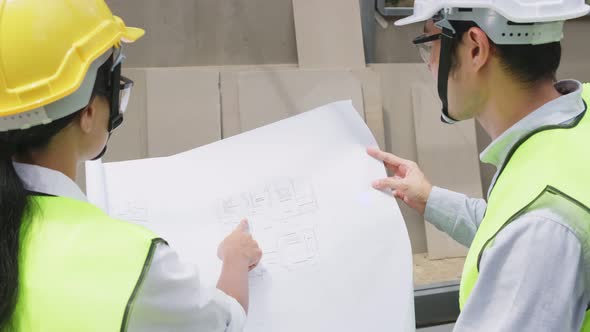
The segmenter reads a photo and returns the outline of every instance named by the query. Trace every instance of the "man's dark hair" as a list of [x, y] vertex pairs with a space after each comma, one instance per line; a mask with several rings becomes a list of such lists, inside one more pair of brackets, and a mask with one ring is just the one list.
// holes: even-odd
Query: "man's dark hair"
[[[488, 38], [495, 54], [499, 57], [500, 61], [505, 69], [515, 77], [519, 81], [525, 85], [531, 85], [541, 81], [549, 80], [556, 81], [556, 73], [561, 61], [561, 43], [559, 42], [537, 45], [498, 45]], [[479, 26], [474, 22], [466, 21], [453, 21], [451, 22], [457, 33], [457, 36], [453, 43], [451, 55], [453, 69], [458, 65], [456, 55], [457, 48], [461, 41], [463, 36], [470, 28]]]

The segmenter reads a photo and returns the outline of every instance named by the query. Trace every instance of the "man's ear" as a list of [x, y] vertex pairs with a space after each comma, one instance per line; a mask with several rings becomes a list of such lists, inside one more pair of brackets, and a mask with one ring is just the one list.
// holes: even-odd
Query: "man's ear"
[[476, 72], [481, 70], [488, 62], [490, 58], [492, 52], [491, 48], [492, 46], [485, 32], [481, 29], [477, 27], [472, 27], [465, 34], [463, 38], [463, 42], [466, 46], [469, 51], [469, 58], [465, 60], [468, 61], [467, 65], [471, 65]]
[[85, 109], [80, 112], [78, 117], [79, 125], [83, 133], [88, 134], [92, 132], [94, 128], [96, 120], [96, 110], [93, 106], [91, 102]]

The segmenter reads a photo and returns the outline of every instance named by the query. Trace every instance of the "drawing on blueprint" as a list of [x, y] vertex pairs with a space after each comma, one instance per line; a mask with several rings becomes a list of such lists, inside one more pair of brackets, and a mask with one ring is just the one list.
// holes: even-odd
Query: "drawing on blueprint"
[[284, 235], [279, 238], [279, 252], [281, 263], [283, 266], [290, 270], [312, 263], [317, 254], [317, 243], [315, 233], [312, 229], [308, 229], [297, 232]]
[[259, 216], [273, 219], [284, 220], [301, 215], [315, 212], [318, 207], [316, 198], [311, 182], [300, 179], [282, 178], [256, 188], [221, 199], [220, 221], [224, 223], [236, 223], [236, 219], [242, 218], [245, 216]]
[[262, 277], [265, 271], [279, 266], [289, 270], [297, 268], [313, 263], [318, 251], [318, 246], [315, 231], [316, 222], [315, 218], [305, 218], [306, 222], [302, 222], [299, 218], [296, 223], [296, 217], [302, 217], [313, 214], [318, 211], [318, 202], [311, 181], [299, 178], [280, 178], [245, 192], [237, 193], [219, 200], [219, 222], [224, 231], [231, 231], [242, 218], [247, 217], [250, 225], [250, 231], [259, 243], [264, 253], [260, 268], [251, 272], [250, 278]]
[[147, 222], [149, 219], [147, 204], [145, 202], [135, 201], [130, 201], [126, 201], [114, 202], [110, 202], [109, 207], [110, 213], [113, 217], [118, 218], [122, 220], [134, 222]]

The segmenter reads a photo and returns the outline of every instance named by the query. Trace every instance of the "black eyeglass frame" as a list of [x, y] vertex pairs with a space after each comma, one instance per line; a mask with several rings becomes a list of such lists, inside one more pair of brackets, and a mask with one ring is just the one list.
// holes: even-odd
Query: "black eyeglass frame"
[[419, 36], [415, 38], [412, 42], [414, 45], [418, 45], [423, 44], [429, 42], [435, 41], [440, 39], [442, 35], [442, 33], [437, 33], [439, 34], [430, 35], [424, 34]]

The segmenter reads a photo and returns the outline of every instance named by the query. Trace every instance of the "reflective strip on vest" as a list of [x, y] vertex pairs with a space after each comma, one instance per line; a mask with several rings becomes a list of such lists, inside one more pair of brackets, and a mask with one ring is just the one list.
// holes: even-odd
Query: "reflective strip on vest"
[[[490, 194], [484, 219], [478, 229], [467, 256], [463, 272], [460, 289], [460, 308], [464, 307], [477, 281], [479, 274], [479, 260], [484, 250], [493, 245], [493, 240], [503, 227], [527, 211], [534, 210], [536, 205], [548, 204], [568, 216], [568, 224], [580, 238], [586, 239], [583, 249], [586, 263], [590, 260], [590, 221], [590, 173], [587, 168], [590, 163], [590, 153], [586, 153], [590, 139], [590, 117], [588, 109], [570, 125], [545, 127], [523, 139], [520, 144], [515, 145]], [[590, 105], [590, 84], [584, 84], [583, 95], [587, 105]], [[590, 315], [587, 314], [581, 331], [590, 331]]]
[[34, 196], [30, 200], [31, 216], [25, 219], [21, 233], [21, 252], [19, 256], [20, 280], [17, 307], [10, 323], [11, 328], [18, 332], [49, 331], [125, 331], [128, 317], [136, 293], [145, 273], [148, 269], [157, 243], [164, 242], [147, 229], [125, 222], [112, 219], [99, 209], [87, 203], [66, 198]]

